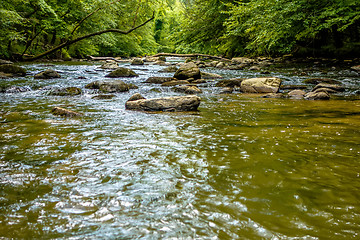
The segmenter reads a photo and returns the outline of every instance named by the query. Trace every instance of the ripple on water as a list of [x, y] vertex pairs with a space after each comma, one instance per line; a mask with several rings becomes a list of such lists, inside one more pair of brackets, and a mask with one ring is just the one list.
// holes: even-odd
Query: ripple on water
[[[198, 113], [174, 113], [152, 114], [125, 110], [124, 103], [134, 92], [140, 92], [148, 98], [175, 95], [170, 89], [142, 83], [150, 75], [168, 76], [172, 74], [156, 73], [161, 67], [149, 64], [134, 71], [144, 74], [139, 77], [123, 80], [141, 87], [128, 93], [119, 93], [111, 100], [90, 99], [95, 92], [88, 91], [83, 96], [67, 97], [46, 96], [41, 88], [77, 86], [82, 88], [90, 82], [104, 79], [105, 71], [97, 69], [98, 65], [56, 65], [51, 67], [61, 72], [62, 78], [53, 80], [35, 80], [30, 76], [12, 80], [8, 83], [32, 86], [33, 91], [16, 94], [1, 94], [0, 129], [0, 222], [0, 237], [12, 238], [109, 239], [277, 239], [357, 239], [360, 231], [359, 176], [360, 106], [357, 100], [299, 101], [260, 98], [238, 94], [219, 96], [212, 83], [205, 89]], [[86, 114], [82, 119], [66, 119], [53, 116], [49, 110], [54, 106], [63, 106]], [[274, 71], [273, 75], [283, 78], [287, 84], [301, 84], [305, 77], [294, 75], [295, 68], [287, 71]], [[209, 69], [227, 77], [259, 77], [259, 72]], [[336, 77], [347, 85], [357, 85], [358, 77], [341, 75]], [[27, 68], [33, 74], [50, 67], [39, 64], [28, 64]], [[321, 71], [309, 72], [315, 76], [325, 76]], [[151, 91], [157, 87], [163, 92]]]

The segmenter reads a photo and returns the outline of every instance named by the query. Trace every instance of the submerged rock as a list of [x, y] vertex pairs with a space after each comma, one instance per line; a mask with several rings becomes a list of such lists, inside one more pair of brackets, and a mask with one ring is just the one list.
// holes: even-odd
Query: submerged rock
[[59, 96], [71, 96], [80, 95], [82, 94], [82, 90], [80, 88], [76, 87], [68, 87], [64, 88], [59, 88], [51, 90], [47, 93], [50, 95]]
[[311, 92], [307, 93], [304, 97], [304, 99], [309, 100], [326, 100], [330, 99], [330, 95], [326, 92], [322, 92], [324, 91], [320, 92]]
[[26, 70], [23, 68], [19, 66], [12, 64], [1, 64], [0, 67], [0, 72], [6, 73], [7, 74], [11, 74], [11, 76], [25, 76], [26, 74]]
[[181, 86], [175, 87], [172, 89], [176, 92], [181, 92], [187, 94], [195, 94], [202, 93], [202, 90], [195, 86], [187, 85], [183, 85]]
[[269, 93], [260, 97], [264, 98], [284, 98], [284, 95], [281, 93]]
[[306, 89], [309, 87], [305, 85], [282, 85], [281, 84], [280, 89], [285, 90], [293, 90]]
[[175, 72], [179, 69], [175, 66], [171, 66], [167, 67], [161, 70], [159, 70], [159, 72], [163, 72], [168, 73]]
[[103, 99], [111, 99], [115, 97], [115, 95], [109, 94], [101, 94], [99, 95], [93, 96], [92, 99], [102, 100]]
[[231, 94], [233, 92], [234, 88], [230, 87], [226, 87], [222, 88], [222, 89], [220, 93], [221, 94]]
[[61, 77], [59, 73], [54, 70], [50, 69], [48, 69], [39, 73], [34, 76], [35, 79], [46, 79], [59, 78]]
[[132, 83], [128, 83], [127, 86], [128, 84], [129, 89], [137, 89], [140, 88], [136, 85]]
[[137, 75], [133, 70], [121, 67], [118, 68], [105, 76], [106, 77], [112, 78], [123, 77], [138, 77], [138, 73]]
[[85, 88], [92, 89], [99, 89], [100, 91], [112, 93], [113, 92], [124, 92], [129, 91], [129, 85], [120, 80], [115, 80], [111, 81], [95, 81], [90, 83], [85, 86]]
[[261, 78], [254, 78], [243, 80], [241, 83], [241, 91], [245, 93], [277, 93], [279, 89], [281, 83], [281, 79], [274, 77], [263, 77]]
[[11, 86], [11, 87], [4, 89], [4, 91], [2, 92], [9, 93], [17, 93], [31, 91], [31, 88], [27, 86], [22, 87], [18, 86]]
[[201, 79], [217, 79], [222, 78], [222, 76], [218, 74], [205, 72], [201, 72]]
[[130, 110], [149, 111], [196, 111], [201, 101], [200, 97], [193, 95], [189, 96], [183, 96], [169, 97], [149, 99], [145, 99], [131, 100], [127, 101], [125, 105], [126, 109]]
[[77, 117], [82, 116], [82, 114], [74, 111], [68, 110], [64, 108], [58, 107], [54, 107], [51, 111], [53, 115], [68, 117]]
[[147, 83], [161, 84], [165, 82], [169, 82], [177, 79], [174, 78], [172, 77], [150, 77], [144, 82]]
[[217, 87], [230, 87], [232, 88], [237, 87], [241, 87], [241, 82], [244, 80], [242, 79], [226, 79], [228, 80], [223, 80], [219, 81], [214, 85]]
[[242, 70], [243, 69], [248, 65], [244, 64], [238, 64], [236, 65], [229, 65], [227, 68], [227, 69], [232, 70]]
[[321, 88], [329, 89], [331, 93], [332, 92], [341, 92], [345, 91], [345, 88], [342, 86], [336, 84], [332, 84], [320, 83], [321, 84], [317, 84], [312, 91], [314, 91]]
[[161, 86], [165, 86], [169, 87], [170, 86], [183, 85], [190, 84], [190, 82], [186, 80], [173, 80], [175, 81], [166, 82], [162, 83]]
[[139, 93], [135, 93], [135, 94], [131, 96], [128, 100], [129, 101], [134, 101], [142, 99], [145, 99], [145, 97], [144, 97]]
[[201, 78], [201, 75], [199, 67], [194, 63], [192, 62], [188, 62], [190, 63], [186, 63], [179, 68], [174, 75], [174, 78], [181, 80], [185, 80], [190, 78], [199, 79]]
[[206, 83], [208, 82], [204, 79], [199, 79], [191, 81], [192, 84], [201, 84]]
[[333, 84], [340, 84], [342, 83], [336, 80], [325, 78], [310, 78], [305, 80], [304, 79], [303, 83], [310, 84], [314, 84], [314, 85], [322, 83]]
[[306, 93], [307, 92], [305, 92], [302, 90], [293, 90], [288, 93], [288, 97], [292, 99], [303, 99]]

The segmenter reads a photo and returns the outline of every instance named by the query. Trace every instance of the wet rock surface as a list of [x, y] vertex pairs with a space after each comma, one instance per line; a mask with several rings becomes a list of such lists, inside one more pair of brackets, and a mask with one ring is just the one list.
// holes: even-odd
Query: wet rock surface
[[77, 87], [68, 87], [64, 88], [59, 88], [48, 91], [48, 95], [61, 96], [72, 96], [81, 95], [83, 93], [81, 89]]
[[281, 83], [281, 79], [275, 77], [271, 77], [267, 78], [268, 77], [264, 77], [262, 78], [256, 78], [246, 79], [241, 82], [241, 91], [245, 93], [275, 93], [279, 91], [279, 88]]
[[92, 89], [98, 89], [103, 92], [107, 92], [111, 93], [116, 92], [124, 92], [129, 91], [129, 85], [120, 80], [114, 80], [112, 81], [98, 81], [92, 82], [86, 85], [85, 88]]
[[190, 62], [183, 65], [175, 72], [174, 77], [175, 78], [179, 80], [185, 80], [191, 78], [196, 79], [200, 79], [201, 77], [200, 69], [199, 68], [195, 63], [191, 62]]
[[0, 64], [0, 72], [7, 74], [10, 74], [7, 76], [25, 76], [26, 74], [26, 69], [23, 68], [23, 67], [13, 64]]
[[126, 109], [130, 110], [147, 111], [196, 111], [201, 101], [200, 97], [196, 96], [176, 96], [174, 97], [168, 97], [149, 99], [143, 99], [133, 100], [131, 98], [127, 101], [125, 105]]
[[65, 117], [79, 117], [83, 115], [83, 114], [70, 110], [60, 107], [53, 107], [51, 111], [53, 115], [55, 115]]

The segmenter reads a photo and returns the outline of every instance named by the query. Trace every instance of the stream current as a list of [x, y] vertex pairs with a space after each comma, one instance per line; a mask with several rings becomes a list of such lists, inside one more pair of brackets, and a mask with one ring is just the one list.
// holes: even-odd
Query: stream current
[[[164, 67], [153, 65], [136, 66], [124, 65], [134, 69], [140, 77], [120, 79], [138, 85], [139, 89], [116, 94], [115, 98], [108, 100], [91, 99], [97, 92], [83, 88], [90, 82], [103, 79], [107, 72], [99, 69], [96, 63], [59, 63], [49, 66], [38, 63], [23, 65], [29, 72], [27, 77], [0, 80], [3, 86], [21, 86], [31, 90], [19, 93], [0, 93], [0, 238], [13, 239], [338, 239], [360, 239], [360, 97], [354, 97], [355, 90], [359, 89], [360, 77], [358, 73], [346, 70], [295, 67], [272, 69], [269, 75], [280, 77], [284, 84], [301, 84], [304, 79], [312, 77], [326, 77], [341, 81], [348, 90], [328, 101], [316, 101], [262, 98], [237, 92], [230, 94], [221, 94], [214, 81], [198, 86], [203, 90], [199, 112], [149, 113], [125, 110], [125, 102], [137, 91], [147, 98], [181, 95], [166, 87], [141, 83], [151, 76], [172, 76], [172, 73], [157, 73]], [[72, 86], [82, 88], [85, 94], [71, 97], [46, 95], [47, 88]], [[226, 78], [236, 77], [245, 78], [264, 76], [258, 72], [239, 70], [221, 70], [208, 68], [203, 71], [218, 73]], [[56, 105], [85, 114], [80, 118], [64, 118], [53, 116], [50, 111]], [[59, 71], [63, 78], [47, 80], [33, 79], [32, 75], [49, 68]], [[306, 71], [305, 77], [296, 73]]]

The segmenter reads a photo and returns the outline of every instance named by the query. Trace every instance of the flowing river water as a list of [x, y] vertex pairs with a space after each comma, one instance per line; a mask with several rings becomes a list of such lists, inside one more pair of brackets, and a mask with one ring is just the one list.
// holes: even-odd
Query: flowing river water
[[[125, 110], [125, 102], [134, 93], [139, 92], [147, 98], [180, 95], [169, 88], [141, 83], [150, 76], [171, 76], [171, 73], [157, 73], [163, 67], [154, 65], [130, 66], [141, 76], [122, 80], [138, 85], [139, 89], [124, 93], [117, 93], [115, 98], [108, 100], [94, 100], [95, 91], [83, 89], [85, 85], [96, 80], [103, 80], [107, 71], [99, 70], [97, 64], [81, 63], [56, 64], [49, 66], [38, 63], [23, 65], [30, 73], [26, 77], [0, 80], [2, 85], [27, 87], [32, 90], [19, 93], [0, 93], [0, 238], [31, 239], [360, 239], [360, 97], [353, 94], [360, 85], [360, 75], [353, 71], [315, 68], [304, 69], [293, 67], [270, 70], [270, 75], [282, 78], [285, 84], [299, 84], [308, 77], [329, 77], [341, 81], [349, 90], [327, 101], [316, 101], [262, 98], [236, 92], [232, 94], [219, 94], [220, 89], [213, 86], [216, 81], [199, 86], [204, 92], [199, 95], [202, 99], [198, 112], [150, 113]], [[81, 87], [85, 94], [71, 97], [45, 95], [47, 88], [69, 86]], [[258, 71], [205, 69], [228, 78], [263, 76]], [[55, 105], [84, 113], [82, 118], [64, 118], [53, 116], [50, 111]], [[63, 76], [59, 79], [45, 80], [33, 79], [32, 75], [48, 68], [56, 70]], [[297, 74], [306, 71], [306, 76]]]

